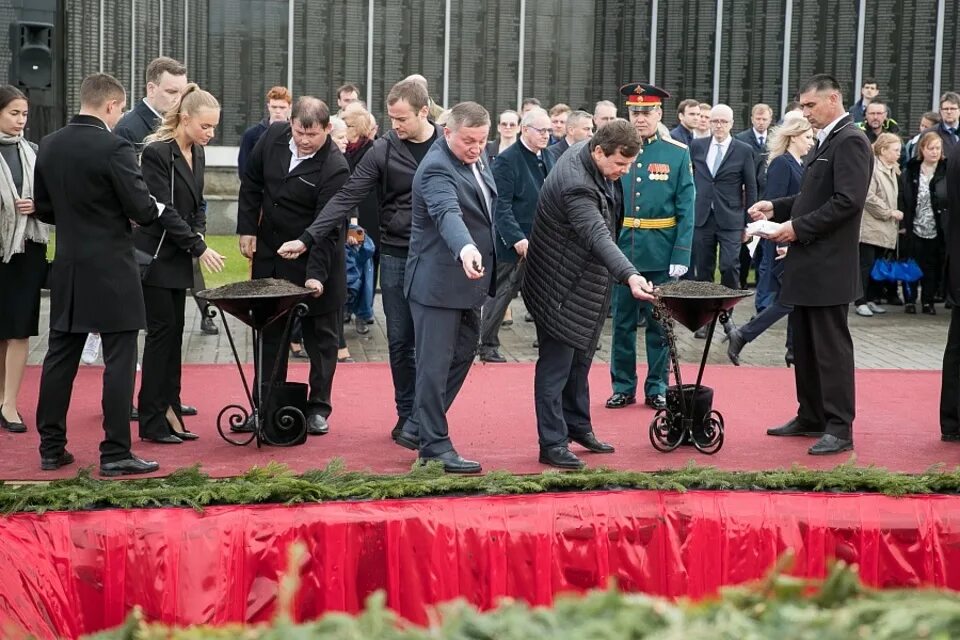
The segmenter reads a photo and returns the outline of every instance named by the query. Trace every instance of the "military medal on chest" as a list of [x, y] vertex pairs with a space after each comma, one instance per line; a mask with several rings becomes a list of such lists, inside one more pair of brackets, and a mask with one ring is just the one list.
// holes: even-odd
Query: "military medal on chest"
[[660, 163], [648, 163], [648, 169], [649, 173], [648, 178], [653, 181], [665, 181], [669, 179], [670, 167], [668, 164]]

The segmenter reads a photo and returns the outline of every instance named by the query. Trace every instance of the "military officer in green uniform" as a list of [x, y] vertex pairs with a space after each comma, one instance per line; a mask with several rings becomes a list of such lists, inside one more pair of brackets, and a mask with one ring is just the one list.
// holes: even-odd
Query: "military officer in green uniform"
[[[665, 91], [650, 84], [632, 83], [620, 88], [625, 97], [630, 119], [643, 140], [641, 150], [629, 172], [621, 180], [624, 196], [624, 221], [617, 245], [647, 280], [656, 285], [684, 275], [689, 269], [694, 227], [695, 190], [690, 156], [687, 145], [657, 134], [662, 115], [662, 101], [670, 95]], [[637, 379], [636, 366], [636, 340], [638, 313], [642, 313], [646, 321], [645, 335], [648, 371], [644, 386], [645, 404], [658, 409], [666, 406], [669, 355], [662, 328], [653, 318], [651, 303], [635, 300], [626, 286], [615, 285], [613, 296], [613, 332], [611, 363], [613, 394], [605, 404], [610, 409], [622, 408], [636, 402]]]

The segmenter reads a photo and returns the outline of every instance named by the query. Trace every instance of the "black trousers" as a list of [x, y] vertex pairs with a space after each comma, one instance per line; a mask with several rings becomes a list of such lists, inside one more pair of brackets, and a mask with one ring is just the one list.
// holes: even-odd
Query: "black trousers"
[[411, 300], [409, 304], [413, 319], [416, 345], [416, 380], [413, 413], [404, 425], [406, 434], [420, 436], [420, 457], [435, 457], [453, 449], [446, 414], [459, 393], [476, 355], [479, 335], [480, 309], [453, 309], [425, 306]]
[[960, 434], [960, 307], [954, 306], [951, 310], [951, 317], [943, 359], [940, 407], [940, 426], [942, 434]]
[[567, 446], [570, 435], [584, 435], [592, 431], [589, 401], [588, 376], [592, 362], [585, 352], [577, 350], [543, 332], [538, 330], [539, 353], [535, 371], [534, 391], [539, 445], [541, 449], [557, 446]]
[[939, 289], [944, 265], [944, 242], [942, 233], [935, 238], [925, 239], [913, 236], [909, 243], [909, 255], [915, 259], [923, 274], [920, 282], [909, 285], [909, 292], [905, 284], [905, 303], [915, 303], [917, 299], [917, 289], [920, 288], [920, 298], [923, 305], [932, 305]]
[[[40, 384], [36, 419], [40, 436], [40, 454], [42, 458], [56, 458], [63, 452], [67, 443], [67, 431], [66, 418], [82, 351], [87, 337], [87, 333], [65, 333], [51, 328], [47, 353], [44, 359]], [[101, 464], [122, 460], [130, 457], [131, 442], [129, 416], [135, 381], [138, 330], [101, 334], [104, 364], [102, 403], [104, 438], [99, 447]]]
[[180, 419], [181, 368], [182, 362], [181, 355], [186, 291], [181, 289], [171, 289], [142, 285], [147, 319], [147, 328], [142, 357], [141, 385], [138, 397], [139, 419], [139, 435], [143, 438], [159, 438], [169, 434], [171, 430], [166, 418], [166, 410], [171, 407]]
[[849, 305], [818, 307], [795, 306], [791, 314], [797, 399], [799, 404], [798, 419], [805, 426], [844, 439], [852, 439], [852, 425], [855, 415], [855, 381], [853, 345], [847, 322]]
[[[206, 289], [206, 286], [200, 264], [197, 258], [193, 258], [193, 282], [192, 291], [194, 294], [198, 291]], [[208, 302], [194, 296], [194, 300], [201, 313], [201, 317], [206, 317], [207, 310], [210, 306]]]
[[875, 283], [871, 278], [871, 273], [876, 259], [882, 257], [887, 250], [878, 246], [861, 242], [859, 245], [859, 260], [862, 289], [862, 296], [856, 300], [854, 304], [858, 306], [879, 297], [880, 283]]
[[481, 311], [481, 354], [495, 351], [500, 348], [499, 331], [506, 312], [512, 300], [516, 298], [522, 284], [525, 262], [508, 262], [502, 261], [497, 264], [496, 281], [496, 293], [494, 297], [488, 298]]
[[696, 280], [709, 282], [713, 281], [717, 263], [717, 251], [719, 246], [719, 265], [721, 276], [721, 284], [732, 289], [740, 289], [740, 251], [742, 244], [742, 229], [725, 230], [720, 229], [717, 225], [715, 216], [711, 214], [704, 225], [694, 229], [694, 251], [693, 255], [695, 275]]
[[[308, 404], [308, 415], [319, 414], [326, 418], [332, 414], [331, 396], [333, 380], [337, 363], [338, 339], [338, 324], [342, 319], [340, 309], [314, 316], [306, 316], [301, 319], [301, 328], [304, 348], [310, 359]], [[287, 378], [289, 355], [289, 341], [284, 341], [286, 317], [266, 326], [262, 331], [263, 353], [262, 371], [264, 378], [263, 383], [255, 378], [254, 387], [259, 393], [255, 399], [258, 403], [277, 366], [276, 382], [284, 382]]]

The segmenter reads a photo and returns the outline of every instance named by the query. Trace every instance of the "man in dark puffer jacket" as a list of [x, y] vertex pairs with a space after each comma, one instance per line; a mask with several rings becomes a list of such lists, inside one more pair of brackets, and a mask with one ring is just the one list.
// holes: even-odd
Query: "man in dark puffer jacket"
[[524, 300], [536, 324], [540, 352], [535, 373], [535, 398], [541, 463], [563, 468], [581, 468], [585, 464], [567, 448], [570, 440], [596, 453], [610, 453], [615, 448], [596, 439], [590, 419], [587, 377], [611, 299], [611, 283], [615, 280], [629, 286], [635, 299], [653, 301], [652, 288], [615, 244], [623, 218], [622, 192], [618, 181], [629, 169], [640, 148], [640, 139], [632, 125], [621, 119], [602, 127], [591, 140], [576, 144], [559, 160], [542, 187], [527, 256], [526, 272], [522, 291]]

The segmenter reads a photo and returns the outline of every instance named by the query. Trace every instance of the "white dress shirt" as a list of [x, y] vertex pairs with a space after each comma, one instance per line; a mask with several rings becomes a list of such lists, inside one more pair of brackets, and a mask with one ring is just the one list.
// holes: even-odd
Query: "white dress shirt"
[[288, 169], [288, 173], [292, 172], [302, 162], [315, 156], [316, 152], [303, 156], [299, 156], [297, 147], [292, 137], [291, 138], [289, 144], [289, 148], [291, 152], [291, 161]]
[[818, 132], [817, 136], [818, 144], [822, 144], [827, 137], [828, 137], [835, 127], [839, 121], [848, 115], [845, 111], [844, 113], [825, 127]]
[[707, 169], [713, 176], [713, 169], [718, 151], [718, 145], [720, 150], [722, 150], [722, 156], [725, 158], [731, 144], [732, 136], [728, 136], [723, 142], [718, 142], [715, 138], [711, 138], [710, 145], [706, 158]]

